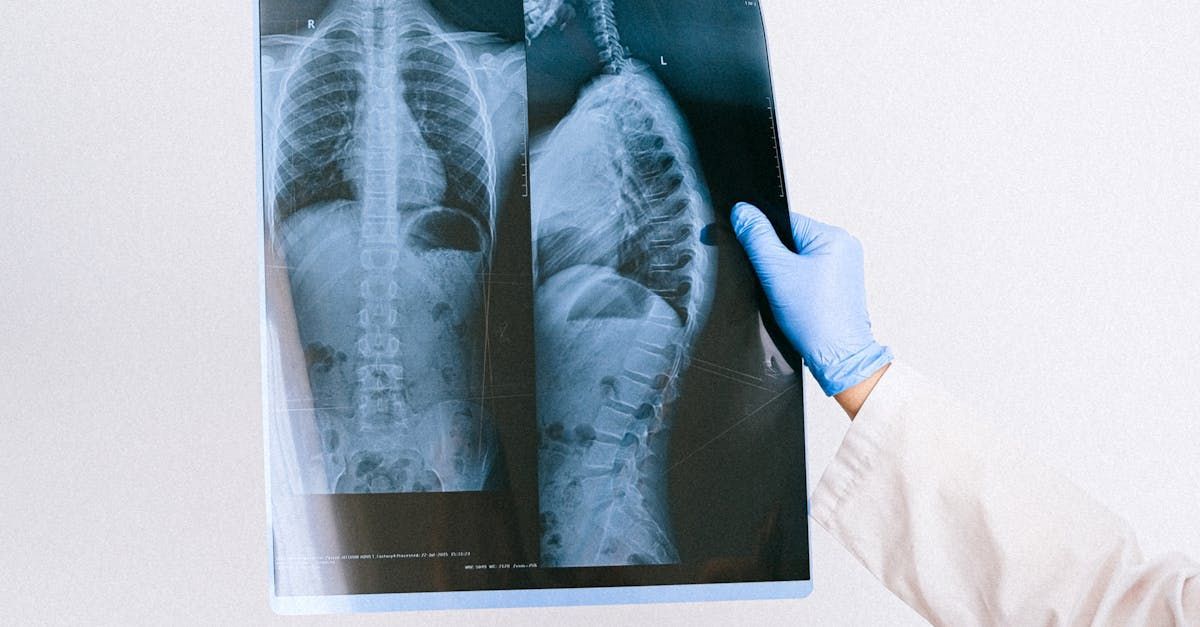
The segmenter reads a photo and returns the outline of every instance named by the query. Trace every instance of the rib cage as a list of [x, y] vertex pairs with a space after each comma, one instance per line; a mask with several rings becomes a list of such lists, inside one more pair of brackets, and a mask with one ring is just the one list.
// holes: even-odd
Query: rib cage
[[[539, 369], [539, 385], [547, 384], [551, 391], [539, 397], [542, 444], [543, 560], [555, 566], [677, 562], [666, 504], [665, 463], [671, 413], [694, 339], [704, 324], [711, 305], [715, 257], [699, 240], [700, 230], [714, 218], [681, 114], [648, 69], [628, 60], [620, 73], [601, 76], [585, 89], [569, 115], [556, 128], [534, 160], [534, 207], [538, 216], [539, 318], [569, 321], [560, 327], [539, 319], [539, 360], [557, 365]], [[586, 406], [554, 393], [563, 374], [558, 352], [584, 361], [598, 343], [620, 359], [596, 369], [606, 371], [596, 403]], [[562, 294], [554, 275], [578, 275], [572, 280], [587, 281], [585, 268], [606, 267], [656, 296], [634, 306], [611, 295], [619, 290], [600, 287], [591, 295]], [[561, 386], [570, 389], [594, 386], [592, 381]], [[560, 298], [572, 309], [564, 317]], [[638, 324], [611, 320], [615, 316]]]
[[[285, 79], [281, 103], [275, 214], [278, 221], [320, 210], [284, 232], [299, 262], [292, 276], [298, 294], [332, 304], [300, 320], [307, 350], [342, 355], [345, 376], [314, 378], [314, 393], [326, 400], [317, 417], [326, 435], [327, 471], [334, 491], [478, 490], [485, 482], [496, 445], [489, 429], [471, 425], [484, 419], [476, 408], [412, 392], [440, 385], [456, 398], [467, 398], [465, 375], [449, 377], [418, 367], [410, 378], [404, 366], [420, 350], [471, 359], [470, 349], [479, 339], [468, 335], [468, 320], [478, 318], [483, 267], [470, 266], [471, 251], [478, 250], [485, 265], [490, 254], [496, 209], [496, 157], [485, 103], [461, 51], [421, 2], [357, 1], [343, 3], [300, 53], [294, 71]], [[314, 262], [302, 258], [336, 242], [356, 254], [357, 266], [337, 269], [357, 286], [358, 311], [353, 317], [335, 313], [346, 299], [330, 297], [329, 288], [300, 287]], [[454, 248], [431, 215], [469, 216], [450, 219], [474, 224], [478, 241], [458, 252], [465, 262], [423, 261], [427, 274], [416, 281], [446, 281], [451, 289], [413, 283], [414, 240], [425, 248]], [[414, 328], [431, 315], [411, 300], [414, 287], [430, 293], [430, 299], [459, 294], [461, 300], [435, 303], [432, 327], [422, 331], [442, 338], [442, 349], [407, 347]], [[334, 349], [345, 342], [317, 337], [317, 330], [332, 338], [354, 333], [352, 357]], [[326, 231], [319, 241], [304, 233], [313, 227]], [[346, 241], [348, 227], [358, 231], [354, 243]], [[345, 214], [352, 205], [358, 215]]]
[[302, 55], [304, 72], [295, 72], [288, 80], [279, 118], [284, 129], [278, 148], [279, 164], [275, 178], [275, 214], [277, 219], [283, 219], [302, 207], [325, 201], [357, 199], [358, 190], [354, 188], [353, 151], [350, 145], [354, 137], [353, 128], [364, 78], [358, 61], [362, 58], [362, 44], [356, 32], [335, 26], [327, 32], [322, 46], [311, 47]]
[[481, 113], [487, 109], [474, 78], [464, 70], [466, 63], [461, 51], [426, 24], [418, 22], [408, 26], [401, 38], [413, 44], [402, 53], [400, 68], [400, 81], [405, 86], [404, 99], [414, 115], [425, 141], [441, 158], [447, 186], [443, 200], [444, 205], [481, 213], [477, 217], [486, 224], [494, 225], [496, 205], [496, 158], [492, 132], [487, 116]]
[[[481, 221], [493, 218], [496, 207], [496, 150], [481, 91], [474, 76], [467, 70], [463, 53], [419, 1], [360, 0], [346, 3], [332, 17], [331, 24], [317, 34], [301, 54], [295, 70], [284, 82], [279, 118], [282, 132], [277, 150], [275, 217], [281, 221], [297, 209], [326, 200], [358, 200], [363, 192], [361, 157], [366, 153], [369, 163], [403, 160], [406, 167], [394, 171], [407, 206], [437, 202], [478, 214]], [[419, 164], [414, 174], [412, 159], [428, 159], [432, 154], [440, 165]], [[419, 129], [421, 140], [406, 136]], [[371, 103], [365, 103], [363, 94], [370, 94]]]
[[[551, 136], [546, 154], [555, 151], [554, 143], [565, 144], [581, 134], [577, 121], [588, 117], [598, 126], [609, 126], [612, 131], [595, 139], [590, 148], [601, 172], [577, 170], [557, 185], [579, 188], [579, 178], [590, 177], [603, 181], [605, 197], [593, 199], [603, 205], [591, 211], [609, 212], [565, 225], [557, 232], [548, 232], [539, 241], [539, 271], [544, 276], [578, 263], [616, 264], [621, 273], [641, 282], [670, 303], [683, 322], [694, 327], [693, 316], [706, 313], [711, 295], [708, 250], [698, 245], [698, 233], [712, 218], [706, 188], [696, 167], [689, 135], [669, 96], [647, 69], [631, 62], [631, 70], [621, 75], [600, 77], [585, 89], [572, 111]], [[556, 204], [570, 201], [560, 198]]]

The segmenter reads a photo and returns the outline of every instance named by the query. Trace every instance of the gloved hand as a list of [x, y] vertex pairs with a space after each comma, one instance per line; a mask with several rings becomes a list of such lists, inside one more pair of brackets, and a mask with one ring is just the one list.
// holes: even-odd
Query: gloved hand
[[877, 343], [872, 334], [866, 304], [863, 252], [860, 242], [844, 230], [795, 213], [791, 213], [791, 233], [798, 253], [793, 253], [781, 243], [768, 219], [753, 205], [740, 203], [734, 207], [731, 218], [733, 227], [760, 279], [778, 325], [804, 359], [813, 375], [827, 395], [834, 396], [865, 380], [894, 359], [891, 350]]

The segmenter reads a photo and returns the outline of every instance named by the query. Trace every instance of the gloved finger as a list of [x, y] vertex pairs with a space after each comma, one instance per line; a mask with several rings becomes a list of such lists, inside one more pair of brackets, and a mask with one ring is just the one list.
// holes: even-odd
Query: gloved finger
[[842, 230], [838, 227], [830, 225], [798, 213], [792, 212], [790, 218], [792, 234], [797, 253], [802, 255], [810, 252], [837, 235]]
[[738, 203], [730, 216], [734, 232], [754, 265], [760, 273], [766, 269], [766, 265], [774, 261], [791, 255], [791, 251], [780, 241], [771, 223], [758, 208], [747, 203]]

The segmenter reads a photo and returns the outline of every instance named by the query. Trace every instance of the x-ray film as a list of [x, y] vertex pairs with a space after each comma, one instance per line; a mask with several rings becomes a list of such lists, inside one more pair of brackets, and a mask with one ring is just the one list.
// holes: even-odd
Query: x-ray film
[[762, 19], [754, 0], [258, 0], [264, 309], [263, 331], [264, 399], [272, 605], [285, 613], [798, 597], [810, 590], [802, 402], [797, 358], [778, 345], [747, 259], [730, 232], [728, 210], [737, 199], [755, 202], [780, 224], [787, 224], [787, 207]]

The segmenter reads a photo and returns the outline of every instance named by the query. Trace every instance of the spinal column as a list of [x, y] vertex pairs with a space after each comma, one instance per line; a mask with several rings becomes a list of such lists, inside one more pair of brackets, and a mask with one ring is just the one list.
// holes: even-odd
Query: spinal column
[[587, 86], [571, 112], [535, 150], [532, 173], [539, 277], [536, 297], [538, 409], [541, 438], [539, 477], [543, 527], [542, 558], [547, 566], [588, 566], [677, 562], [667, 498], [666, 458], [670, 421], [693, 342], [704, 324], [711, 303], [715, 253], [699, 241], [701, 229], [714, 218], [682, 116], [647, 67], [623, 57], [609, 10], [591, 12], [601, 23], [607, 18], [612, 28], [597, 42], [613, 55], [605, 61], [609, 72]]
[[496, 202], [495, 151], [484, 100], [458, 46], [449, 40], [432, 14], [415, 3], [358, 1], [339, 6], [302, 52], [282, 88], [275, 188], [276, 216], [290, 268], [295, 304], [316, 403], [331, 490], [338, 492], [473, 491], [483, 488], [496, 452], [493, 429], [477, 400], [482, 393], [483, 283], [492, 245]]

